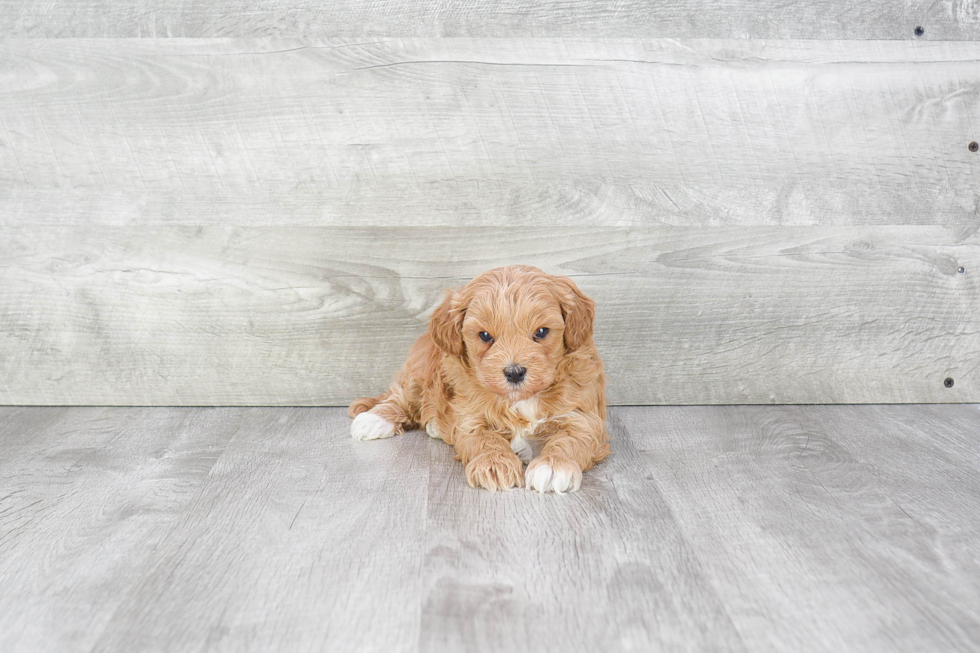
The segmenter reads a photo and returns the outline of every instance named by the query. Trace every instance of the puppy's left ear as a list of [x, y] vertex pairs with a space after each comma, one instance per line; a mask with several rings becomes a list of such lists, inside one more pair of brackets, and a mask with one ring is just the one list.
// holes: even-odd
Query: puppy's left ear
[[566, 348], [570, 351], [574, 351], [587, 342], [593, 335], [595, 312], [595, 302], [583, 294], [572, 280], [566, 277], [553, 277], [556, 287], [556, 293], [565, 322], [564, 340]]

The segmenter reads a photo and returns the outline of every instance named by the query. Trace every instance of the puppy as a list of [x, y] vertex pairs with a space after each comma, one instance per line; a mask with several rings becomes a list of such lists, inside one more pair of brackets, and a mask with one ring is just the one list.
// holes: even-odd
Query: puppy
[[352, 436], [359, 440], [386, 438], [413, 428], [424, 428], [429, 435], [453, 445], [471, 486], [505, 490], [526, 484], [527, 489], [560, 493], [579, 490], [584, 472], [609, 454], [603, 365], [593, 342], [594, 303], [567, 277], [551, 276], [531, 266], [510, 266], [485, 272], [461, 289], [450, 291], [430, 317], [428, 332], [417, 340], [391, 388], [380, 396], [357, 399], [349, 408]]

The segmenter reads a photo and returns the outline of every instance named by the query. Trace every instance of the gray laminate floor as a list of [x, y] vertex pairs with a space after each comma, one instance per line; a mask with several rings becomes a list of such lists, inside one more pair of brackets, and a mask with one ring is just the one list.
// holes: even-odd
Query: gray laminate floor
[[348, 420], [340, 408], [0, 408], [0, 651], [274, 650], [279, 651], [618, 651], [622, 650], [951, 651], [980, 650], [980, 406], [922, 406], [649, 407], [612, 409], [613, 456], [587, 475], [579, 494], [560, 496], [516, 492], [495, 494], [469, 489], [449, 447], [418, 433], [380, 442], [354, 442], [347, 436]]

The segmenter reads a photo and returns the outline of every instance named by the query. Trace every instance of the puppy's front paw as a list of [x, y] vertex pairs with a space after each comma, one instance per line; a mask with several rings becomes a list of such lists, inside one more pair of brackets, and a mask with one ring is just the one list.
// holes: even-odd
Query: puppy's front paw
[[365, 412], [356, 416], [351, 425], [351, 435], [354, 439], [364, 441], [368, 440], [388, 438], [396, 434], [396, 426], [378, 415], [369, 412]]
[[492, 491], [499, 489], [506, 490], [523, 485], [523, 463], [517, 456], [509, 452], [493, 452], [485, 453], [473, 459], [466, 465], [465, 470], [468, 482], [471, 487], [482, 487]]
[[580, 488], [583, 476], [581, 468], [575, 462], [553, 457], [542, 457], [534, 460], [528, 465], [525, 475], [527, 489], [536, 490], [541, 493], [552, 491], [559, 494], [570, 491], [576, 491]]

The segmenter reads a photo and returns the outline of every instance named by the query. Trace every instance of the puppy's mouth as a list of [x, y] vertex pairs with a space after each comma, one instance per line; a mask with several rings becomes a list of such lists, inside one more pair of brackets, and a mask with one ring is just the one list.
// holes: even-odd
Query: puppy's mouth
[[517, 383], [507, 382], [505, 384], [506, 395], [508, 399], [516, 401], [526, 398], [534, 394], [531, 390], [528, 383], [525, 380]]

